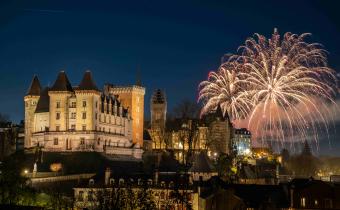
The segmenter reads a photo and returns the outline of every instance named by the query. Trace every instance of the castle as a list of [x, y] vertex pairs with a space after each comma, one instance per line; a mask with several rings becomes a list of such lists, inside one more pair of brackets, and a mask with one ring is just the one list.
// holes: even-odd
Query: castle
[[118, 87], [111, 85], [105, 85], [104, 91], [99, 90], [94, 81], [90, 71], [86, 71], [81, 81], [78, 86], [72, 86], [65, 72], [61, 71], [58, 75], [56, 80], [51, 87], [42, 88], [36, 75], [34, 77], [28, 91], [24, 98], [25, 104], [25, 148], [29, 148], [39, 146], [45, 151], [60, 151], [64, 152], [79, 151], [91, 151], [102, 152], [109, 155], [116, 155], [131, 156], [137, 158], [141, 158], [143, 141], [142, 136], [143, 131], [144, 103], [145, 88], [140, 86], [135, 85], [128, 87]]

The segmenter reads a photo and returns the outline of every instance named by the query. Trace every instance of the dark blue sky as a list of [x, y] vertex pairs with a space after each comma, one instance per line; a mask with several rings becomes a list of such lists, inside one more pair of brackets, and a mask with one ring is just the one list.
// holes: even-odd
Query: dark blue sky
[[170, 111], [176, 103], [186, 98], [195, 100], [197, 96], [197, 86], [200, 81], [206, 78], [208, 71], [218, 68], [222, 54], [233, 52], [250, 36], [256, 32], [269, 36], [276, 26], [281, 33], [288, 31], [295, 33], [312, 32], [312, 41], [321, 42], [330, 53], [329, 62], [331, 67], [338, 69], [340, 65], [340, 14], [334, 1], [234, 1], [234, 3], [222, 3], [218, 1], [62, 1], [8, 1], [2, 0], [0, 4], [0, 94], [2, 98], [0, 105], [0, 112], [8, 114], [15, 122], [24, 118], [23, 97], [31, 81], [33, 74], [37, 74], [43, 85], [53, 84], [59, 70], [65, 70], [73, 84], [78, 84], [85, 69], [91, 69], [99, 87], [107, 82], [124, 85], [135, 83], [138, 65], [142, 76], [142, 83], [146, 86], [147, 94], [145, 98], [146, 112], [148, 116], [150, 94], [156, 87], [166, 90]]

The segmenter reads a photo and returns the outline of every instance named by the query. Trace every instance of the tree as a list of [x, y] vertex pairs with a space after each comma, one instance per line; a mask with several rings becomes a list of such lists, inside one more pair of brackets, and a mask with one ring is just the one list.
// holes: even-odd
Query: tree
[[35, 195], [34, 190], [27, 185], [28, 179], [22, 175], [23, 171], [22, 167], [22, 163], [24, 159], [24, 153], [16, 153], [4, 159], [4, 160], [0, 165], [0, 204], [19, 205], [25, 205], [29, 204], [34, 203]]
[[184, 99], [175, 106], [173, 110], [175, 118], [186, 119], [198, 119], [199, 117], [200, 108], [198, 104], [187, 99]]

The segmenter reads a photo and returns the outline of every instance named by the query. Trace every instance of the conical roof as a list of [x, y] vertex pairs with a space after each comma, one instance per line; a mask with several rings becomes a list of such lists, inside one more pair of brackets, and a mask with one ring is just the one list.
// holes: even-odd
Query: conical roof
[[50, 98], [48, 94], [49, 88], [47, 87], [45, 87], [42, 91], [40, 95], [39, 102], [38, 100], [37, 106], [35, 112], [36, 113], [49, 112], [49, 110]]
[[98, 91], [98, 89], [93, 79], [91, 71], [87, 70], [84, 74], [83, 78], [79, 85], [79, 90], [94, 90]]
[[27, 92], [27, 95], [31, 95], [38, 96], [40, 95], [41, 87], [38, 77], [35, 75], [33, 78], [29, 88]]
[[208, 158], [205, 152], [201, 151], [198, 155], [195, 156], [194, 161], [192, 166], [189, 170], [189, 172], [196, 172], [205, 173], [209, 173], [213, 172], [213, 167], [212, 167]]
[[51, 91], [73, 91], [73, 89], [69, 81], [65, 72], [63, 71], [61, 71], [58, 75], [56, 80], [54, 84], [50, 90]]

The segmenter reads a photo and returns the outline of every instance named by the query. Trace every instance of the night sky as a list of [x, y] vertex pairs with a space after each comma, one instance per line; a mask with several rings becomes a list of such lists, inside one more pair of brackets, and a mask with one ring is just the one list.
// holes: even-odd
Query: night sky
[[[73, 85], [78, 85], [85, 70], [90, 69], [93, 73], [97, 86], [102, 87], [106, 82], [122, 85], [135, 84], [138, 68], [147, 93], [145, 99], [146, 117], [149, 118], [149, 105], [150, 95], [156, 87], [166, 91], [169, 110], [173, 108], [175, 104], [184, 99], [197, 100], [197, 84], [206, 78], [209, 71], [214, 70], [219, 66], [221, 57], [224, 53], [235, 52], [238, 46], [242, 44], [246, 38], [257, 32], [269, 36], [276, 26], [281, 34], [288, 31], [299, 34], [305, 32], [312, 33], [311, 41], [322, 43], [329, 52], [329, 65], [339, 72], [340, 66], [340, 15], [336, 1], [236, 1], [232, 3], [222, 3], [216, 1], [168, 1], [45, 1], [11, 1], [2, 0], [0, 4], [0, 91], [1, 97], [0, 112], [8, 114], [13, 121], [17, 122], [24, 118], [23, 98], [34, 74], [37, 74], [43, 86], [52, 85], [59, 71], [64, 69]], [[323, 140], [321, 153], [340, 155], [340, 145], [336, 140], [340, 134], [332, 134], [328, 140]], [[330, 150], [328, 144], [332, 145]]]

